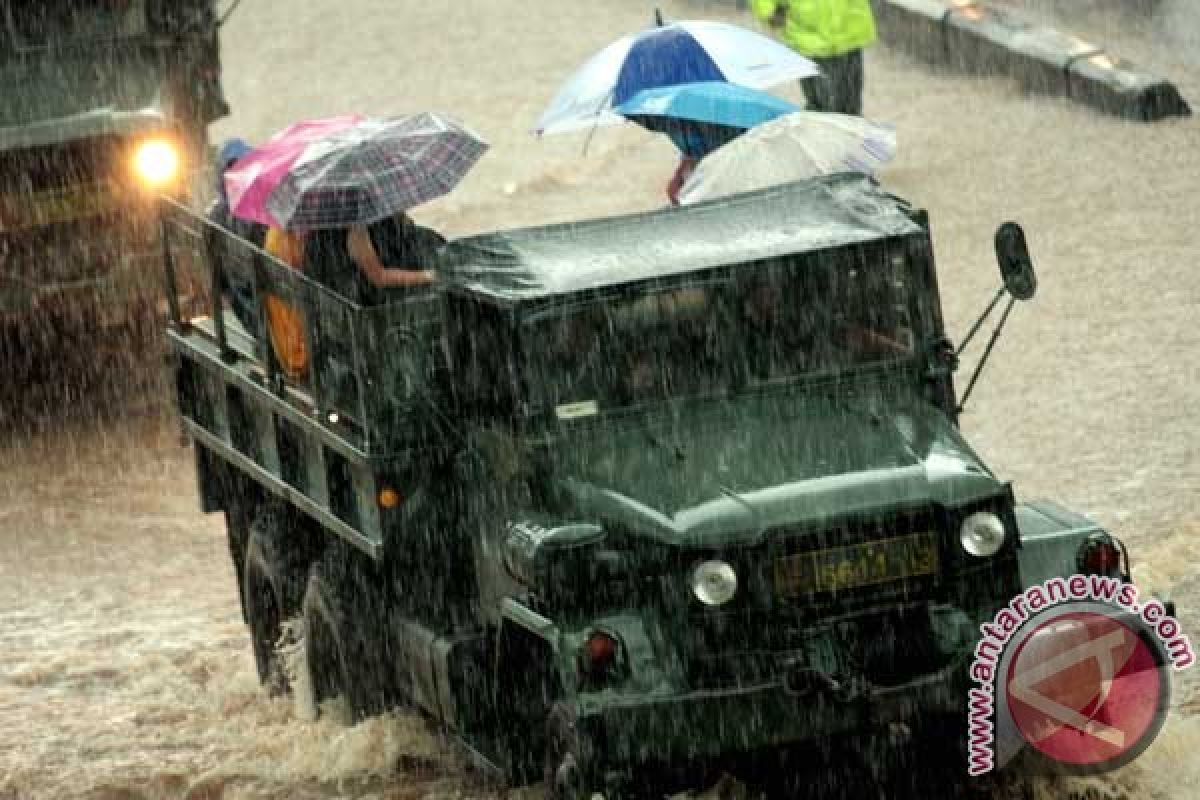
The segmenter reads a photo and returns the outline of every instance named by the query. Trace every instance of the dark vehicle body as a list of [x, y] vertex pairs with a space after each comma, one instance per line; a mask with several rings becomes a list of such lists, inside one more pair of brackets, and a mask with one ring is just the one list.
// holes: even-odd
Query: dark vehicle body
[[[41, 0], [35, 3], [6, 0], [0, 4], [0, 180], [0, 318], [25, 319], [35, 312], [67, 313], [81, 303], [119, 315], [135, 300], [153, 300], [162, 287], [155, 195], [162, 190], [184, 201], [190, 196], [189, 178], [207, 159], [207, 124], [228, 113], [220, 89], [216, 18], [212, 0], [83, 0]], [[148, 178], [142, 161], [147, 153], [174, 160], [174, 168]]]
[[[195, 449], [204, 510], [226, 512], [243, 605], [263, 680], [279, 684], [274, 645], [286, 617], [303, 613], [309, 666], [319, 699], [344, 693], [357, 715], [407, 701], [439, 721], [479, 758], [517, 782], [545, 777], [554, 798], [614, 794], [670, 776], [679, 765], [716, 765], [905, 724], [965, 722], [967, 666], [981, 624], [1030, 583], [1073, 571], [1088, 541], [1114, 542], [1089, 521], [1049, 503], [1024, 504], [988, 469], [961, 434], [926, 217], [863, 177], [843, 175], [660, 212], [484, 235], [450, 243], [442, 253], [440, 289], [374, 308], [356, 307], [246, 245], [210, 265], [213, 282], [234, 271], [304, 310], [313, 362], [304, 386], [282, 381], [262, 331], [242, 332], [225, 312], [171, 327], [180, 409]], [[959, 542], [965, 519], [992, 514], [1004, 533], [993, 554], [974, 556]], [[177, 208], [166, 210], [172, 239], [198, 224]]]

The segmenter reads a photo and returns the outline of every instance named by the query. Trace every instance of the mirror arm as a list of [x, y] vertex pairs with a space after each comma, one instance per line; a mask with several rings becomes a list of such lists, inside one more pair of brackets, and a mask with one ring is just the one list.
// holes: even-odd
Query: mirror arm
[[966, 335], [955, 352], [955, 356], [960, 356], [982, 325], [988, 318], [1002, 297], [1006, 292], [1006, 288], [1002, 285], [984, 311], [971, 328]]
[[[982, 372], [1015, 303], [1016, 299], [1010, 296], [1009, 300], [988, 342], [963, 395], [958, 404], [957, 413], [962, 413], [966, 403], [976, 383]], [[992, 306], [999, 300], [999, 294], [993, 301]]]
[[217, 23], [217, 27], [219, 28], [223, 26], [238, 7], [241, 4], [242, 0], [234, 0], [231, 5], [220, 18]]

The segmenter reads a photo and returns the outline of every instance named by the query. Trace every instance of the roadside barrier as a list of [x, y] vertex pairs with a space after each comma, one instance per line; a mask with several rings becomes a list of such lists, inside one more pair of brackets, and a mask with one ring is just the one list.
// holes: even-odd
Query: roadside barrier
[[872, 0], [880, 35], [885, 42], [930, 63], [947, 65], [974, 75], [1008, 75], [1029, 90], [1065, 96], [1099, 110], [1128, 119], [1149, 122], [1173, 116], [1190, 116], [1190, 107], [1173, 84], [1089, 42], [972, 0]]
[[946, 46], [942, 25], [949, 9], [943, 0], [871, 0], [879, 34], [888, 44], [900, 47], [911, 55], [931, 63], [940, 64], [946, 62]]

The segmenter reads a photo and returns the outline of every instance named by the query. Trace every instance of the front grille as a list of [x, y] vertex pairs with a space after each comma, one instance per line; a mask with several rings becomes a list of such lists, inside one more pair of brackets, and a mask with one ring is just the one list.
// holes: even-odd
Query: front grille
[[[849, 672], [879, 685], [906, 680], [940, 667], [944, 659], [929, 628], [927, 606], [939, 596], [949, 558], [945, 548], [944, 522], [933, 510], [923, 509], [870, 517], [844, 518], [823, 526], [783, 528], [771, 532], [763, 545], [715, 554], [733, 563], [743, 582], [736, 600], [720, 610], [693, 607], [681, 649], [689, 684], [697, 688], [747, 686], [777, 678], [799, 658], [810, 658], [814, 645], [829, 651], [822, 669]], [[860, 562], [873, 557], [877, 563], [864, 567]]]

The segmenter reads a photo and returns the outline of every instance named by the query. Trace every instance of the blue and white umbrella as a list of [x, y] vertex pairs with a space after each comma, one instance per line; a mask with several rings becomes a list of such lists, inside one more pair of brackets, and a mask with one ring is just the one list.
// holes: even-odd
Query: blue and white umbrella
[[624, 119], [613, 110], [642, 90], [687, 83], [721, 81], [758, 89], [819, 74], [816, 65], [784, 45], [756, 32], [725, 23], [693, 20], [663, 25], [623, 37], [596, 54], [569, 78], [539, 120], [536, 129], [539, 134], [560, 132], [620, 122]]

